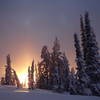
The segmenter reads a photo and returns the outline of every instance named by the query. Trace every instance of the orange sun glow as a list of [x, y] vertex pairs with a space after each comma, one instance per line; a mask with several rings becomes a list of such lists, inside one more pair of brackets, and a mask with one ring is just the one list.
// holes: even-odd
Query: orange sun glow
[[20, 82], [23, 86], [24, 88], [28, 88], [28, 73], [27, 72], [23, 72], [18, 75], [19, 77]]
[[[20, 82], [21, 83], [23, 88], [28, 88], [28, 73], [26, 72], [22, 72], [18, 75]], [[35, 73], [34, 71], [34, 82], [36, 82], [36, 78]]]

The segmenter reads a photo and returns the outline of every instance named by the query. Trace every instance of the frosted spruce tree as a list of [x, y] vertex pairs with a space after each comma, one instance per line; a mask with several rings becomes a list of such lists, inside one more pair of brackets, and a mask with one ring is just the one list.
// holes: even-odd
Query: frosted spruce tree
[[38, 72], [36, 77], [38, 77], [37, 80], [37, 88], [43, 88], [44, 86], [44, 80], [41, 67], [41, 63], [40, 65], [39, 61], [37, 66], [39, 66], [37, 68]]
[[28, 83], [29, 89], [34, 89], [34, 59], [32, 62], [31, 68], [29, 65], [28, 70]]
[[67, 82], [69, 82], [68, 91], [70, 94], [77, 94], [77, 81], [75, 76], [76, 75], [71, 72], [73, 71], [71, 71], [68, 77], [69, 77], [69, 81]]
[[61, 88], [61, 73], [60, 66], [61, 68], [60, 62], [60, 58], [59, 58], [61, 54], [60, 50], [60, 46], [58, 38], [56, 36], [55, 42], [54, 40], [54, 45], [52, 49], [53, 51], [51, 54], [51, 60], [52, 74], [52, 79], [53, 85], [53, 89], [58, 90], [62, 89]]
[[16, 82], [17, 88], [20, 88], [21, 86], [18, 76], [15, 70], [13, 68], [12, 70], [14, 75], [14, 79]]
[[30, 65], [28, 68], [28, 88], [31, 89], [31, 74]]
[[39, 69], [38, 67], [39, 71], [40, 69], [39, 74], [39, 78], [38, 82], [41, 84], [39, 84], [40, 86], [38, 87], [46, 89], [50, 89], [50, 88], [49, 84], [50, 86], [49, 81], [49, 73], [50, 75], [49, 70], [50, 56], [50, 54], [48, 50], [47, 46], [43, 46], [42, 50], [41, 51], [41, 57], [42, 61], [38, 64]]
[[91, 81], [90, 87], [92, 91], [93, 95], [100, 95], [100, 60], [99, 49], [97, 44], [96, 37], [93, 31], [92, 30], [90, 23], [89, 16], [88, 12], [85, 13], [85, 18], [84, 22], [85, 21], [84, 23], [85, 29], [84, 33], [83, 33], [85, 37], [83, 38], [82, 36], [82, 41], [83, 39], [82, 43], [86, 45], [82, 45], [82, 46], [84, 49], [83, 48], [84, 57], [87, 67], [86, 66], [86, 71], [89, 77], [90, 77], [90, 81]]
[[12, 85], [12, 79], [11, 66], [11, 61], [9, 53], [7, 56], [7, 63], [5, 67], [6, 67], [5, 72], [5, 84], [8, 85]]
[[31, 82], [31, 89], [34, 89], [34, 61], [33, 59], [32, 64], [30, 70], [31, 74], [30, 72], [31, 76], [30, 74]]
[[45, 83], [45, 87], [49, 89], [50, 88], [49, 79], [49, 70], [50, 58], [50, 54], [48, 50], [47, 46], [43, 46], [41, 53], [42, 63], [42, 67], [43, 65], [44, 69], [43, 73], [45, 77], [45, 81], [44, 79]]
[[70, 73], [68, 60], [64, 52], [60, 58], [61, 58], [61, 69], [62, 77], [61, 75], [62, 79], [62, 86], [63, 90], [68, 92], [69, 90], [69, 79], [70, 81], [69, 76]]
[[53, 50], [51, 54], [51, 60], [50, 65], [52, 77], [53, 90], [54, 89], [59, 92], [68, 91], [69, 82], [68, 81], [69, 70], [69, 66], [67, 58], [65, 55], [65, 53], [62, 53], [60, 50], [60, 46], [58, 38], [56, 36], [55, 42], [54, 40], [54, 45], [52, 49]]
[[84, 61], [80, 46], [79, 40], [77, 34], [74, 34], [74, 38], [75, 46], [74, 44], [76, 51], [76, 58], [77, 70], [76, 77], [78, 81], [77, 82], [77, 92], [82, 95], [91, 95], [91, 92], [89, 88], [90, 80], [86, 72], [85, 71], [86, 65]]
[[81, 42], [82, 47], [84, 60], [86, 60], [86, 54], [87, 50], [86, 45], [86, 40], [85, 27], [82, 15], [80, 17], [80, 28], [81, 34], [81, 38], [82, 44]]

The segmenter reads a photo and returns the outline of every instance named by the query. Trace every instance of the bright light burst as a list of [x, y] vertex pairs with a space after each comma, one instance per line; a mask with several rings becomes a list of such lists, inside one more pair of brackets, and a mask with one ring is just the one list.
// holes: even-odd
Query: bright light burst
[[[23, 72], [18, 75], [20, 82], [21, 83], [23, 88], [28, 88], [28, 73], [27, 72]], [[34, 81], [36, 84], [36, 71], [34, 69]]]
[[20, 82], [23, 86], [24, 88], [28, 88], [28, 73], [26, 72], [22, 72], [24, 73], [20, 73], [19, 76], [18, 74]]

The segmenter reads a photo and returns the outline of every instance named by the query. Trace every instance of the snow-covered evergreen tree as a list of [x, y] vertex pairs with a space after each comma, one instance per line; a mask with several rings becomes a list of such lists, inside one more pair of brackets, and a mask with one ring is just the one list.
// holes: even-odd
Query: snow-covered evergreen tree
[[82, 44], [81, 42], [82, 47], [84, 60], [86, 60], [86, 54], [87, 50], [86, 45], [86, 40], [85, 27], [82, 15], [80, 17], [80, 28], [81, 34], [81, 38]]
[[93, 93], [93, 95], [100, 95], [100, 60], [99, 49], [97, 44], [96, 37], [93, 31], [92, 30], [90, 23], [89, 16], [88, 12], [86, 12], [85, 15], [85, 30], [84, 34], [85, 38], [85, 45], [83, 45], [82, 44], [83, 48], [85, 48], [83, 51], [85, 55], [85, 61], [87, 66], [86, 71], [88, 75], [90, 78], [91, 82], [90, 86]]
[[31, 89], [31, 74], [30, 65], [28, 68], [28, 88]]
[[86, 65], [84, 61], [80, 46], [79, 40], [77, 34], [74, 34], [74, 38], [75, 46], [74, 44], [76, 51], [76, 59], [77, 67], [77, 71], [76, 75], [78, 82], [77, 81], [78, 86], [77, 84], [78, 92], [79, 94], [88, 95], [92, 95], [90, 94], [91, 92], [87, 94], [86, 90], [88, 89], [89, 92], [91, 90], [89, 88], [90, 80], [86, 72], [85, 71]]
[[28, 83], [29, 89], [34, 89], [34, 61], [33, 59], [31, 67], [28, 67]]
[[19, 79], [15, 70], [13, 69], [12, 69], [14, 77], [14, 79], [18, 88], [22, 87], [21, 86]]
[[38, 74], [37, 87], [42, 89], [46, 89], [46, 84], [47, 86], [45, 79], [44, 72], [44, 68], [41, 64], [43, 63], [39, 62], [41, 63], [38, 63]]
[[61, 75], [60, 70], [60, 64], [59, 66], [60, 59], [59, 58], [61, 54], [60, 50], [60, 46], [58, 38], [56, 36], [55, 42], [54, 40], [54, 45], [52, 49], [53, 51], [51, 54], [51, 67], [52, 71], [51, 69], [52, 77], [52, 81], [53, 87], [54, 89], [58, 89], [59, 88], [60, 90], [61, 86], [61, 80], [60, 73]]
[[37, 83], [39, 87], [40, 88], [53, 89], [59, 91], [59, 92], [64, 91], [66, 90], [67, 92], [69, 83], [68, 80], [69, 70], [69, 66], [68, 61], [65, 55], [66, 54], [61, 53], [60, 48], [59, 40], [56, 38], [54, 42], [54, 45], [52, 49], [52, 53], [49, 53], [48, 48], [47, 50], [47, 46], [45, 46], [42, 48], [41, 55], [42, 60], [38, 65], [39, 79]]
[[67, 58], [64, 53], [63, 54], [60, 50], [60, 47], [59, 40], [56, 38], [54, 42], [54, 45], [52, 49], [53, 51], [51, 54], [51, 67], [52, 71], [51, 69], [52, 75], [52, 80], [53, 88], [60, 92], [65, 91], [69, 90], [68, 89], [69, 82], [68, 81], [69, 70], [69, 66]]
[[7, 56], [7, 63], [5, 67], [6, 67], [5, 74], [5, 84], [8, 85], [12, 85], [12, 81], [11, 77], [12, 79], [11, 70], [11, 61], [9, 53]]
[[68, 91], [70, 94], [77, 94], [77, 81], [75, 77], [75, 74], [74, 74], [70, 72], [69, 76], [68, 77], [69, 80], [67, 81], [69, 82]]
[[31, 84], [31, 89], [35, 88], [34, 87], [34, 61], [33, 59], [32, 64], [30, 70], [31, 74], [30, 72], [31, 76], [30, 74]]
[[51, 87], [48, 85], [52, 85], [50, 84], [49, 83], [49, 74], [50, 74], [49, 70], [50, 58], [50, 54], [48, 50], [47, 46], [43, 46], [42, 50], [41, 51], [41, 55], [42, 61], [38, 64], [39, 74], [39, 78], [38, 82], [39, 84], [37, 85], [41, 85], [38, 87], [48, 89]]
[[43, 46], [41, 53], [42, 63], [43, 68], [44, 66], [44, 72], [43, 73], [45, 77], [45, 83], [47, 88], [49, 88], [49, 84], [50, 86], [49, 81], [49, 74], [50, 60], [50, 54], [48, 50], [47, 46]]
[[63, 90], [68, 91], [69, 85], [69, 75], [70, 73], [68, 60], [64, 52], [61, 57], [61, 64], [62, 62], [61, 68], [62, 73], [61, 71], [61, 73], [62, 77], [61, 75], [62, 82], [62, 86]]

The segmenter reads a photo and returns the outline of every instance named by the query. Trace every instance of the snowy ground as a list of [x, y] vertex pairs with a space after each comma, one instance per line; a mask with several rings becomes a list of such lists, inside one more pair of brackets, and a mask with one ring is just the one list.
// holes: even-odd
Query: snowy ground
[[26, 89], [18, 89], [15, 87], [6, 86], [4, 87], [0, 87], [0, 100], [100, 100], [100, 97], [92, 96], [77, 96], [65, 94], [61, 94], [50, 92], [51, 91], [42, 90], [36, 89], [38, 90], [29, 91]]

